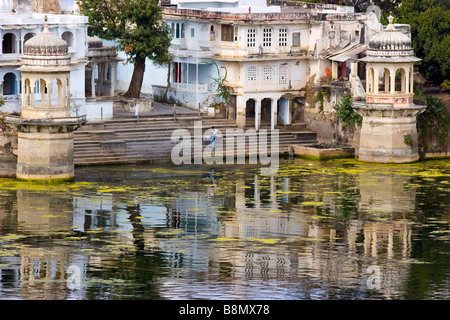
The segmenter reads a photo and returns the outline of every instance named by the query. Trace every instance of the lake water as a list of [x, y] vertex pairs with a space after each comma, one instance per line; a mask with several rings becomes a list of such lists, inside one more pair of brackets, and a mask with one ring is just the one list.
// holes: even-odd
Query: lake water
[[338, 160], [319, 162], [296, 159], [283, 159], [275, 175], [262, 175], [259, 166], [174, 166], [162, 164], [131, 166], [77, 167], [75, 183], [48, 186], [0, 179], [0, 299], [188, 299], [193, 300], [266, 299], [283, 300], [306, 299], [450, 299], [450, 167], [448, 161], [427, 161], [404, 165], [385, 165], [361, 163], [355, 160]]

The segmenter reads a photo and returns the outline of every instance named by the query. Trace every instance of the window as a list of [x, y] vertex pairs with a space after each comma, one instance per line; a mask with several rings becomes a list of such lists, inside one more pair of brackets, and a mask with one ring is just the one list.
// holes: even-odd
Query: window
[[264, 67], [263, 70], [263, 79], [266, 80], [272, 80], [273, 70], [272, 72], [272, 67]]
[[282, 47], [286, 47], [287, 45], [287, 28], [280, 28], [279, 31], [279, 46]]
[[281, 84], [287, 84], [288, 82], [288, 70], [287, 66], [283, 66], [285, 65], [279, 67], [278, 76], [278, 83]]
[[256, 67], [249, 67], [247, 71], [247, 80], [250, 81], [256, 81], [257, 75], [257, 71]]
[[256, 39], [256, 29], [252, 28], [251, 28], [247, 30], [247, 47], [255, 47], [256, 45], [255, 41]]
[[298, 32], [292, 34], [292, 46], [295, 47], [299, 47], [301, 44], [300, 33]]
[[191, 28], [191, 37], [194, 37], [195, 35], [195, 29], [193, 28]]
[[69, 47], [73, 46], [74, 44], [74, 37], [72, 33], [68, 31], [67, 31], [65, 32], [61, 35], [61, 36], [63, 40], [65, 40]]
[[6, 54], [11, 53], [16, 53], [16, 37], [14, 34], [10, 33], [6, 33], [3, 37], [2, 47], [3, 51], [2, 53]]
[[215, 41], [215, 30], [214, 25], [210, 25], [210, 41]]
[[263, 28], [263, 47], [271, 47], [272, 45], [272, 29], [268, 28]]
[[185, 26], [183, 22], [181, 25], [181, 38], [185, 38]]
[[232, 25], [221, 25], [221, 40], [224, 41], [233, 41], [234, 34], [234, 30]]
[[185, 38], [185, 24], [183, 23], [181, 23], [181, 25], [178, 23], [177, 22], [175, 26], [172, 22], [172, 33], [174, 37], [178, 39], [181, 38]]

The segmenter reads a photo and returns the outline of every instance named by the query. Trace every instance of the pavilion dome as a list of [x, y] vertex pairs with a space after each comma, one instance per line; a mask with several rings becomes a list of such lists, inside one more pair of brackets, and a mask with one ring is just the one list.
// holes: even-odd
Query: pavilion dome
[[96, 36], [90, 37], [92, 36], [88, 36], [87, 38], [88, 48], [99, 48], [103, 47], [103, 41], [101, 39]]
[[43, 31], [28, 40], [24, 44], [24, 54], [30, 56], [66, 56], [68, 53], [68, 46], [67, 42], [52, 32], [48, 31], [47, 18], [46, 16]]
[[366, 52], [366, 57], [361, 59], [361, 61], [384, 62], [413, 62], [421, 60], [415, 57], [414, 56], [414, 51], [412, 47], [412, 43], [410, 37], [399, 30], [392, 23], [394, 19], [391, 15], [388, 18], [389, 22], [388, 26], [381, 32], [370, 39], [368, 48]]
[[71, 58], [68, 53], [68, 46], [67, 42], [48, 30], [47, 17], [45, 19], [43, 31], [33, 37], [25, 42], [24, 45], [23, 55], [21, 59], [21, 66], [16, 70], [35, 72], [67, 72], [71, 70]]

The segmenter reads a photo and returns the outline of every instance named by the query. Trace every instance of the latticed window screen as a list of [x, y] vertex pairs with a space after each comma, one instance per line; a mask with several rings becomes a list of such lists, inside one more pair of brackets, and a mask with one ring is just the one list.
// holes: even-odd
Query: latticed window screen
[[278, 83], [281, 84], [287, 84], [288, 82], [288, 71], [287, 66], [280, 66], [278, 72]]
[[247, 31], [247, 47], [255, 47], [256, 45], [256, 29], [252, 28], [249, 28]]
[[287, 28], [280, 28], [279, 31], [279, 46], [282, 47], [286, 47], [287, 45]]
[[256, 67], [249, 67], [247, 71], [247, 80], [250, 81], [256, 81], [257, 75], [257, 71]]
[[273, 74], [273, 72], [272, 67], [264, 67], [263, 70], [263, 79], [266, 80], [272, 80]]
[[272, 29], [270, 28], [263, 28], [263, 47], [268, 47], [272, 46]]

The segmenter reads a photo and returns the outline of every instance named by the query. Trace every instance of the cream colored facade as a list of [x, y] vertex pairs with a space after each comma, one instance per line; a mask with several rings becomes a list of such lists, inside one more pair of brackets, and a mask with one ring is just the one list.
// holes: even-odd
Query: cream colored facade
[[[73, 146], [73, 131], [86, 122], [86, 117], [70, 117], [70, 72], [72, 68], [71, 58], [68, 54], [68, 45], [65, 41], [49, 31], [46, 16], [43, 31], [24, 43], [24, 53], [19, 70], [22, 72], [22, 111], [20, 116], [6, 116], [6, 121], [17, 133], [17, 155], [16, 178], [27, 180], [70, 180], [74, 178]], [[40, 94], [34, 95], [37, 90]]]
[[[231, 89], [232, 98], [228, 105], [228, 116], [235, 119], [239, 127], [274, 128], [279, 124], [287, 125], [299, 120], [307, 104], [306, 98], [309, 82], [317, 86], [327, 69], [333, 70], [333, 78], [337, 79], [348, 73], [344, 62], [358, 55], [362, 50], [361, 43], [366, 43], [370, 37], [381, 30], [381, 26], [373, 13], [354, 13], [352, 7], [348, 7], [284, 1], [286, 5], [272, 5], [263, 0], [250, 2], [241, 0], [236, 2], [206, 1], [172, 1], [171, 5], [163, 6], [164, 21], [173, 29], [173, 40], [170, 50], [174, 61], [171, 72], [169, 96], [175, 100], [195, 109], [205, 108], [216, 102], [215, 96], [216, 92], [212, 80], [218, 76], [214, 64], [220, 67], [220, 76], [225, 77]], [[342, 61], [334, 61], [327, 58], [327, 53], [335, 48], [344, 47], [350, 43], [355, 44], [360, 51], [356, 50]], [[161, 96], [162, 88], [154, 87], [154, 93]]]

